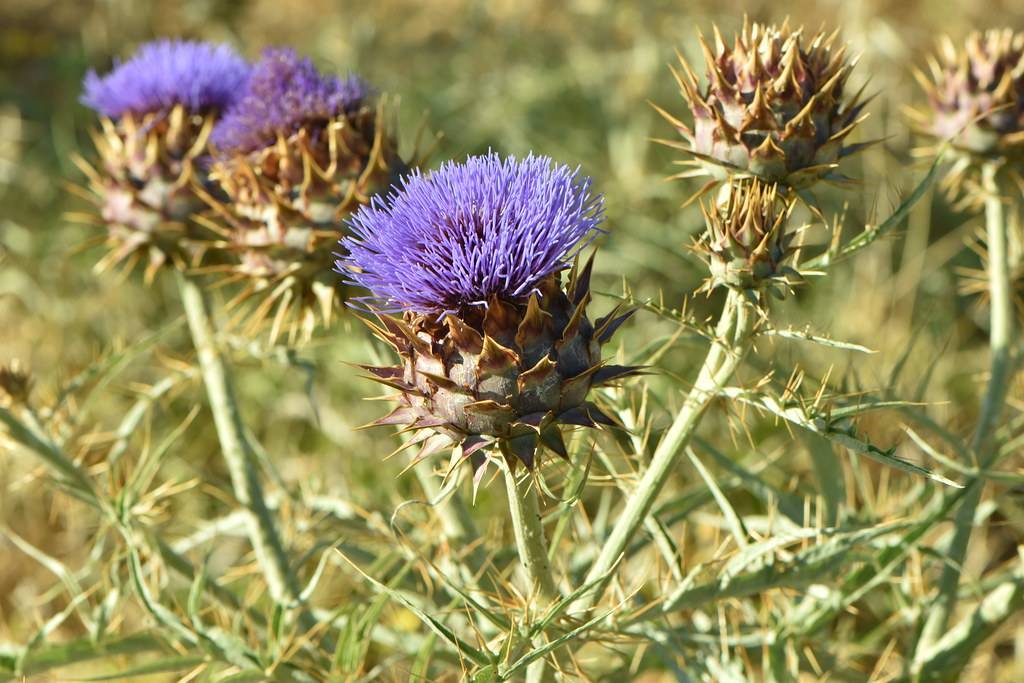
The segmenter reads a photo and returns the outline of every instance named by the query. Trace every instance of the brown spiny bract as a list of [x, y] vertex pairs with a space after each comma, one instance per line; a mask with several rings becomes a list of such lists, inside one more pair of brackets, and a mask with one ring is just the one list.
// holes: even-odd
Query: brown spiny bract
[[[980, 162], [990, 159], [1007, 161], [1006, 167], [1020, 183], [1019, 165], [1024, 158], [1024, 34], [1005, 29], [971, 33], [962, 48], [957, 48], [948, 36], [940, 41], [938, 54], [928, 61], [930, 76], [917, 70], [916, 76], [928, 95], [929, 106], [925, 109], [909, 111], [918, 131], [939, 141], [948, 141], [956, 153], [954, 168], [945, 180], [946, 187], [954, 196], [976, 194], [962, 184], [967, 179], [969, 187], [977, 184], [975, 169]], [[922, 150], [931, 155], [935, 150]]]
[[318, 310], [324, 326], [330, 324], [338, 289], [331, 272], [336, 244], [343, 233], [344, 219], [376, 193], [385, 191], [406, 168], [397, 153], [397, 144], [382, 104], [368, 101], [353, 112], [342, 112], [321, 126], [302, 127], [289, 135], [279, 134], [275, 143], [248, 153], [216, 157], [209, 174], [224, 194], [223, 201], [208, 196], [215, 212], [208, 224], [222, 236], [214, 246], [224, 249], [221, 268], [231, 279], [246, 283], [239, 301], [260, 293], [253, 320], [255, 324], [273, 315], [272, 338], [286, 328], [292, 340], [307, 340], [315, 329]]
[[779, 195], [777, 185], [770, 186], [756, 180], [733, 181], [725, 205], [702, 206], [708, 230], [695, 247], [706, 256], [711, 274], [707, 287], [722, 286], [744, 289], [756, 289], [773, 282], [786, 286], [790, 277], [798, 277], [795, 271], [783, 265], [791, 254], [790, 246], [796, 233], [787, 229], [788, 220], [793, 206], [792, 202]]
[[858, 96], [848, 98], [845, 91], [852, 66], [846, 55], [846, 47], [835, 45], [835, 35], [818, 34], [808, 40], [801, 29], [791, 30], [787, 23], [778, 27], [746, 22], [730, 48], [715, 27], [713, 48], [700, 36], [707, 72], [707, 82], [703, 89], [695, 72], [680, 54], [681, 72], [672, 69], [693, 117], [690, 125], [659, 109], [685, 139], [685, 143], [669, 143], [695, 157], [686, 164], [695, 167], [675, 177], [711, 176], [701, 194], [730, 177], [751, 176], [789, 188], [801, 189], [820, 181], [845, 181], [836, 170], [841, 159], [861, 149], [862, 145], [849, 145], [846, 140], [859, 121], [865, 102]]
[[532, 469], [540, 446], [566, 458], [567, 453], [559, 425], [594, 426], [615, 424], [587, 397], [592, 388], [639, 372], [637, 367], [606, 365], [601, 361], [601, 347], [633, 312], [619, 313], [617, 309], [594, 323], [588, 319], [590, 261], [581, 269], [573, 268], [565, 292], [558, 274], [549, 275], [537, 284], [537, 292], [516, 300], [491, 299], [486, 308], [476, 307], [440, 321], [436, 315], [407, 313], [400, 319], [379, 314], [375, 332], [398, 352], [402, 364], [392, 367], [364, 367], [373, 378], [398, 390], [396, 409], [373, 425], [402, 425], [421, 432], [411, 441], [419, 448], [417, 460], [455, 445], [457, 457], [471, 461], [479, 479], [495, 446], [513, 467], [519, 462]]
[[210, 115], [190, 114], [180, 103], [168, 111], [143, 114], [124, 113], [117, 121], [101, 117], [102, 130], [93, 135], [100, 162], [96, 168], [79, 158], [74, 159], [87, 176], [90, 190], [107, 231], [107, 241], [112, 250], [97, 266], [101, 269], [124, 262], [131, 266], [141, 259], [147, 259], [146, 278], [149, 282], [159, 268], [166, 265], [184, 266], [189, 256], [195, 253], [194, 242], [198, 234], [190, 218], [205, 205], [194, 192], [197, 159], [204, 153], [213, 121]]

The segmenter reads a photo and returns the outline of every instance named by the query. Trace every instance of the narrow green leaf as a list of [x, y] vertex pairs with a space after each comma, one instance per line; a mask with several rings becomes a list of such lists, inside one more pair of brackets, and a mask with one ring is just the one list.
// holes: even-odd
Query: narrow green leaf
[[[767, 411], [793, 424], [823, 437], [842, 446], [854, 454], [863, 455], [882, 463], [908, 473], [920, 475], [953, 488], [964, 488], [960, 485], [925, 467], [896, 456], [893, 449], [882, 449], [859, 438], [851, 427], [842, 426], [828, 414], [811, 415], [800, 405], [785, 405], [777, 399], [767, 395], [734, 388], [726, 388], [721, 391], [722, 395]], [[874, 409], [879, 405], [875, 403], [868, 406], [865, 410]], [[896, 401], [892, 406], [901, 406], [906, 404]]]
[[845, 342], [813, 334], [808, 330], [796, 330], [791, 328], [789, 329], [767, 329], [757, 333], [762, 336], [773, 336], [789, 340], [804, 341], [831, 348], [868, 354], [874, 354], [878, 352], [862, 345], [849, 342]]
[[338, 554], [361, 575], [377, 590], [386, 594], [392, 599], [407, 608], [425, 625], [456, 648], [459, 653], [465, 655], [475, 663], [482, 666], [491, 664], [494, 660], [493, 655], [470, 645], [461, 639], [450, 629], [441, 622], [426, 613], [400, 592], [380, 582], [367, 574], [339, 550], [337, 550]]
[[574, 640], [610, 616], [615, 610], [610, 610], [596, 616], [587, 622], [538, 648], [532, 650], [524, 655], [507, 669], [500, 673], [500, 680], [504, 681], [514, 679], [517, 673], [524, 669], [532, 663], [552, 652], [563, 645]]
[[[773, 539], [750, 546], [747, 555], [732, 565], [730, 569], [708, 582], [696, 584], [691, 580], [671, 592], [659, 609], [644, 607], [632, 616], [625, 616], [620, 620], [627, 625], [658, 618], [675, 611], [705, 607], [722, 600], [744, 597], [779, 588], [803, 588], [838, 570], [848, 562], [850, 553], [859, 546], [903, 529], [910, 525], [902, 523], [876, 526], [847, 532], [831, 532], [831, 538], [795, 554], [789, 562], [776, 562], [770, 552], [782, 545]], [[807, 529], [807, 535], [829, 535], [829, 530]], [[756, 559], [760, 560], [758, 568], [752, 570], [746, 565]], [[799, 540], [800, 534], [791, 534], [789, 541]], [[698, 567], [690, 576], [696, 576]]]
[[39, 456], [60, 475], [63, 482], [85, 500], [99, 507], [98, 500], [92, 482], [82, 469], [45, 435], [28, 426], [5, 407], [0, 406], [0, 423], [6, 425], [11, 438]]
[[923, 178], [905, 199], [901, 202], [887, 219], [878, 225], [867, 225], [863, 231], [854, 237], [841, 247], [835, 255], [827, 253], [800, 264], [800, 270], [824, 268], [839, 260], [848, 257], [870, 245], [883, 235], [891, 231], [905, 220], [913, 207], [926, 193], [937, 177], [942, 158], [941, 153], [935, 160]]

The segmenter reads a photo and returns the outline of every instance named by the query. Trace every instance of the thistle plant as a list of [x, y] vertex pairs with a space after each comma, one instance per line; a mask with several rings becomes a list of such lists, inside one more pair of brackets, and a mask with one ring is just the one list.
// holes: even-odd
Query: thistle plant
[[759, 320], [768, 319], [761, 295], [767, 282], [790, 277], [781, 267], [794, 234], [788, 223], [792, 199], [815, 182], [842, 180], [836, 173], [839, 161], [860, 148], [845, 143], [864, 106], [859, 95], [847, 100], [843, 91], [851, 67], [846, 61], [844, 48], [834, 48], [835, 36], [819, 34], [805, 44], [801, 30], [746, 23], [729, 49], [716, 28], [714, 52], [701, 36], [709, 80], [702, 93], [697, 76], [681, 56], [684, 75], [673, 72], [691, 109], [694, 124], [690, 127], [671, 116], [666, 116], [689, 143], [680, 147], [695, 158], [689, 163], [697, 168], [681, 177], [711, 175], [699, 195], [725, 184], [718, 206], [705, 211], [709, 231], [699, 244], [710, 257], [711, 285], [727, 286], [728, 293], [709, 351], [697, 379], [634, 490], [630, 493], [623, 511], [586, 577], [596, 587], [578, 604], [585, 608], [595, 603], [611, 579], [613, 567], [639, 529], [693, 435], [705, 411], [734, 374], [751, 347]]
[[[545, 157], [501, 158], [493, 153], [458, 164], [449, 162], [427, 176], [414, 171], [389, 197], [360, 210], [350, 222], [354, 235], [341, 241], [345, 254], [336, 264], [348, 281], [372, 292], [360, 302], [377, 316], [373, 331], [399, 355], [401, 364], [391, 367], [365, 367], [371, 377], [397, 390], [397, 409], [373, 423], [403, 425], [421, 434], [411, 442], [419, 447], [417, 459], [452, 448], [454, 461], [469, 460], [479, 483], [492, 454], [500, 451], [512, 473], [520, 464], [531, 470], [537, 465], [538, 448], [567, 457], [561, 425], [594, 427], [614, 422], [587, 398], [592, 388], [634, 374], [638, 369], [605, 364], [600, 349], [631, 313], [616, 310], [592, 323], [587, 315], [591, 261], [580, 267], [579, 252], [597, 236], [603, 212], [603, 198], [592, 193], [590, 179]], [[562, 277], [575, 257], [565, 283]]]
[[[989, 310], [990, 371], [969, 451], [973, 466], [983, 470], [994, 464], [1000, 452], [996, 431], [1006, 400], [1015, 365], [1013, 270], [1013, 252], [1020, 253], [1019, 218], [1021, 189], [1024, 185], [1021, 168], [1024, 139], [1024, 35], [1006, 29], [971, 34], [959, 49], [948, 37], [940, 43], [940, 55], [929, 62], [932, 81], [919, 72], [918, 77], [928, 96], [930, 109], [913, 113], [918, 130], [952, 147], [953, 164], [944, 181], [948, 195], [962, 207], [983, 207], [985, 217], [984, 248]], [[915, 654], [914, 667], [918, 673], [933, 666], [932, 657], [957, 602], [960, 572], [965, 558], [984, 482], [977, 478], [972, 481], [957, 512], [955, 531], [938, 584], [938, 593], [924, 623]]]
[[[80, 335], [82, 293], [38, 276], [32, 253], [52, 234], [4, 217], [0, 321], [15, 331], [11, 354], [31, 360], [33, 369], [0, 360], [0, 682], [28, 677], [211, 680], [618, 681], [672, 675], [681, 680], [1019, 680], [1013, 639], [1024, 605], [1018, 472], [1004, 465], [1022, 445], [1009, 276], [1018, 249], [1020, 37], [1003, 32], [974, 37], [936, 62], [930, 102], [916, 123], [944, 151], [888, 216], [853, 235], [847, 215], [826, 217], [809, 192], [845, 179], [840, 163], [854, 153], [864, 105], [839, 36], [745, 22], [734, 39], [700, 40], [709, 67], [699, 75], [684, 62], [676, 75], [691, 112], [674, 118], [693, 176], [711, 177], [700, 198], [704, 224], [691, 243], [670, 194], [634, 192], [656, 184], [637, 154], [644, 124], [622, 88], [614, 106], [597, 106], [622, 76], [620, 50], [597, 52], [545, 30], [513, 42], [526, 58], [540, 45], [571, 58], [506, 81], [500, 100], [458, 75], [483, 60], [506, 64], [501, 46], [437, 42], [427, 10], [403, 8], [404, 29], [345, 46], [378, 73], [422, 74], [409, 52], [451, 61], [443, 81], [415, 91], [437, 111], [467, 115], [442, 122], [457, 149], [540, 144], [533, 90], [552, 96], [580, 64], [588, 75], [544, 113], [547, 129], [606, 134], [608, 145], [586, 145], [580, 168], [489, 153], [410, 172], [400, 160], [387, 102], [357, 75], [334, 79], [288, 48], [268, 49], [253, 68], [225, 48], [178, 41], [155, 43], [105, 78], [89, 76], [84, 99], [104, 117], [97, 163], [83, 163], [112, 251], [105, 264], [150, 259], [147, 277], [175, 277], [192, 347], [179, 316], [92, 361], [86, 347], [106, 324], [101, 312]], [[879, 268], [845, 269], [843, 262], [898, 230], [951, 157], [946, 186], [964, 208], [983, 207], [992, 362], [974, 433], [964, 440], [964, 369], [978, 353], [941, 356], [962, 304], [940, 276], [928, 280], [926, 326], [901, 299], [952, 240], [911, 239]], [[647, 52], [663, 22], [635, 22], [636, 8], [612, 4], [592, 21]], [[873, 177], [884, 150], [861, 170], [868, 188], [911, 178], [903, 163]], [[323, 332], [330, 345], [298, 347], [342, 309], [355, 325]], [[363, 405], [360, 373], [381, 384], [390, 408]], [[366, 362], [351, 372], [317, 368], [318, 353]], [[943, 230], [944, 214], [914, 215], [910, 233]], [[345, 21], [362, 28], [386, 9], [346, 8]], [[158, 297], [163, 290], [125, 279], [117, 295]], [[395, 447], [412, 458], [418, 483], [398, 474], [407, 462], [383, 457]], [[862, 337], [847, 342], [812, 328], [831, 323]], [[821, 352], [850, 354], [816, 377]], [[0, 144], [0, 193], [6, 190], [8, 149]], [[59, 353], [78, 373], [46, 372]], [[630, 84], [654, 78], [638, 59]], [[236, 391], [233, 359], [250, 362]], [[922, 455], [967, 487], [919, 464]], [[989, 480], [1006, 492], [980, 503]], [[7, 104], [0, 111], [0, 138], [11, 121]], [[227, 62], [238, 65], [238, 80], [223, 77]], [[35, 353], [37, 336], [58, 352]], [[604, 241], [605, 211], [617, 230]], [[459, 495], [472, 478], [472, 505]], [[916, 386], [912, 403], [895, 395]]]
[[163, 40], [143, 45], [133, 57], [102, 77], [92, 71], [86, 76], [82, 101], [100, 115], [101, 130], [93, 136], [99, 158], [96, 167], [81, 159], [75, 159], [88, 178], [91, 198], [97, 205], [111, 250], [98, 267], [147, 260], [146, 279], [151, 280], [159, 268], [168, 264], [181, 268], [196, 255], [200, 236], [192, 217], [204, 206], [194, 189], [205, 182], [200, 161], [207, 153], [208, 141], [215, 121], [233, 102], [248, 77], [249, 65], [229, 47], [189, 41]]
[[746, 21], [730, 47], [715, 26], [713, 48], [700, 36], [708, 82], [702, 87], [696, 72], [680, 53], [681, 72], [672, 70], [691, 112], [692, 124], [687, 124], [661, 108], [657, 108], [684, 138], [685, 143], [667, 142], [693, 158], [683, 163], [692, 168], [674, 177], [710, 177], [697, 197], [735, 176], [752, 176], [798, 192], [820, 181], [842, 183], [847, 179], [838, 172], [839, 162], [864, 147], [847, 141], [861, 119], [866, 100], [845, 90], [854, 63], [847, 59], [846, 47], [836, 45], [836, 34], [805, 36], [802, 29], [791, 29], [788, 22], [778, 27]]
[[[97, 142], [106, 174], [91, 173], [93, 187], [104, 200], [100, 217], [117, 244], [112, 254], [116, 260], [145, 247], [150, 252], [149, 278], [167, 261], [179, 266], [175, 274], [223, 455], [230, 471], [235, 495], [245, 513], [249, 536], [272, 595], [279, 605], [299, 605], [298, 588], [276, 526], [265, 501], [253, 443], [242, 418], [229, 365], [223, 356], [205, 291], [179, 255], [189, 251], [200, 254], [195, 243], [182, 234], [182, 227], [197, 223], [212, 180], [201, 173], [216, 119], [233, 104], [238, 93], [250, 80], [250, 67], [229, 49], [191, 42], [164, 41], [145, 45], [136, 56], [103, 79], [91, 73], [85, 79], [83, 100], [105, 116], [119, 115], [117, 126], [104, 117], [105, 138]], [[308, 613], [299, 613], [300, 620], [309, 627]]]
[[[360, 303], [376, 316], [373, 332], [399, 355], [400, 365], [389, 367], [363, 366], [371, 377], [395, 390], [398, 407], [374, 425], [399, 425], [419, 434], [406, 444], [417, 446], [416, 461], [450, 449], [452, 469], [465, 460], [474, 468], [474, 491], [492, 463], [503, 473], [517, 549], [529, 593], [537, 592], [543, 609], [559, 600], [560, 592], [550, 562], [534, 480], [516, 473], [519, 466], [535, 471], [543, 451], [568, 459], [562, 426], [596, 427], [615, 423], [588, 397], [592, 389], [636, 373], [637, 368], [608, 365], [602, 361], [601, 348], [633, 311], [614, 311], [592, 323], [587, 315], [592, 260], [580, 267], [579, 254], [597, 235], [603, 214], [603, 197], [592, 193], [590, 179], [545, 157], [504, 158], [493, 153], [458, 163], [449, 162], [430, 174], [412, 173], [391, 195], [360, 210], [351, 221], [353, 236], [341, 241], [345, 254], [336, 265], [350, 283], [370, 290]], [[543, 675], [543, 660], [531, 668], [530, 678]]]
[[397, 155], [395, 138], [383, 106], [371, 88], [360, 76], [333, 77], [320, 74], [312, 62], [287, 48], [267, 49], [255, 65], [244, 92], [215, 127], [210, 140], [214, 149], [210, 175], [225, 197], [208, 196], [216, 215], [207, 223], [221, 234], [222, 264], [212, 267], [227, 274], [228, 279], [245, 284], [238, 300], [258, 294], [254, 324], [273, 314], [272, 340], [285, 328], [291, 340], [309, 339], [315, 329], [317, 313], [325, 325], [332, 320], [338, 289], [330, 277], [331, 247], [340, 238], [343, 219], [377, 192], [385, 190], [404, 167]]
[[[953, 164], [942, 183], [950, 197], [965, 207], [973, 206], [979, 208], [984, 204], [983, 169], [987, 162], [998, 162], [1006, 179], [1024, 188], [1024, 177], [1020, 174], [1024, 151], [1024, 33], [1016, 33], [1010, 29], [971, 33], [960, 48], [947, 36], [940, 40], [938, 53], [928, 61], [928, 74], [916, 69], [915, 74], [928, 99], [928, 107], [908, 110], [918, 132], [939, 143], [947, 143], [952, 149]], [[933, 156], [937, 149], [924, 147], [918, 153]]]

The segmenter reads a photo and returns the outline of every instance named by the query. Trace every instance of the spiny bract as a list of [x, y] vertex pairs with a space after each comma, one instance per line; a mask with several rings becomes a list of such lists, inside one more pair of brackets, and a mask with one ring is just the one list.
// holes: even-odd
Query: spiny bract
[[247, 283], [238, 300], [262, 293], [251, 322], [258, 323], [273, 313], [272, 339], [287, 325], [292, 341], [309, 339], [316, 325], [317, 309], [324, 324], [331, 322], [337, 288], [330, 273], [332, 245], [341, 237], [342, 221], [375, 193], [388, 187], [405, 168], [397, 154], [397, 145], [382, 107], [369, 86], [356, 75], [343, 79], [321, 75], [311, 61], [284, 47], [266, 50], [253, 69], [244, 94], [216, 125], [211, 140], [214, 153], [210, 177], [218, 183], [224, 197], [207, 197], [216, 215], [207, 223], [224, 238], [215, 244], [224, 263], [212, 267], [226, 272], [230, 278]]
[[844, 181], [837, 171], [839, 161], [863, 146], [846, 144], [846, 140], [859, 121], [865, 102], [858, 97], [846, 98], [844, 91], [852, 68], [843, 46], [835, 46], [835, 35], [818, 34], [807, 41], [802, 29], [791, 30], [787, 23], [778, 27], [745, 22], [742, 31], [736, 35], [732, 48], [727, 46], [716, 26], [714, 50], [700, 35], [707, 71], [707, 84], [702, 90], [698, 77], [685, 59], [679, 54], [682, 72], [672, 71], [690, 108], [693, 121], [691, 126], [658, 108], [686, 139], [685, 143], [667, 142], [696, 158], [686, 164], [695, 167], [675, 177], [712, 176], [700, 195], [732, 176], [753, 176], [788, 188], [801, 189], [820, 181]]
[[190, 219], [205, 206], [193, 190], [204, 181], [197, 160], [206, 154], [207, 141], [217, 115], [230, 105], [248, 77], [249, 65], [228, 47], [197, 42], [163, 40], [143, 45], [135, 56], [102, 77], [91, 71], [85, 78], [82, 102], [100, 113], [102, 131], [93, 135], [100, 162], [96, 168], [80, 158], [74, 159], [88, 178], [92, 198], [98, 206], [112, 249], [100, 264], [100, 268], [125, 261], [131, 264], [148, 255], [147, 280], [165, 263], [183, 264], [195, 251], [192, 244], [199, 235]]
[[591, 261], [580, 267], [577, 259], [563, 288], [562, 272], [598, 231], [604, 200], [591, 194], [589, 179], [544, 157], [502, 159], [494, 154], [446, 164], [429, 175], [412, 174], [391, 197], [360, 210], [351, 221], [354, 235], [341, 242], [347, 253], [337, 264], [349, 282], [371, 289], [363, 305], [402, 314], [401, 318], [378, 312], [374, 331], [400, 355], [401, 364], [394, 367], [365, 367], [372, 377], [397, 390], [398, 408], [373, 424], [395, 424], [422, 431], [412, 442], [419, 447], [418, 460], [454, 445], [453, 460], [469, 458], [480, 480], [493, 445], [498, 447], [512, 467], [518, 462], [534, 468], [536, 450], [541, 445], [564, 457], [566, 452], [559, 424], [591, 426], [613, 423], [586, 397], [592, 387], [635, 373], [637, 368], [603, 365], [600, 348], [631, 314], [614, 312], [592, 324], [587, 315]]
[[755, 290], [772, 283], [788, 287], [789, 278], [799, 278], [798, 273], [783, 264], [791, 255], [790, 245], [796, 233], [787, 229], [793, 203], [780, 195], [776, 185], [768, 185], [756, 179], [733, 180], [725, 205], [702, 206], [707, 227], [705, 235], [696, 245], [697, 250], [706, 255], [711, 275], [707, 287], [722, 286]]
[[[909, 111], [918, 131], [940, 141], [948, 141], [956, 152], [954, 167], [944, 180], [946, 189], [955, 197], [963, 196], [968, 204], [982, 201], [983, 193], [974, 191], [978, 183], [976, 169], [979, 163], [991, 159], [1008, 161], [1005, 167], [1021, 183], [1020, 163], [1024, 154], [1024, 33], [1015, 33], [1010, 29], [971, 33], [959, 50], [948, 36], [940, 41], [938, 55], [928, 60], [930, 77], [919, 71], [914, 72], [928, 95], [929, 108]], [[927, 148], [921, 152], [931, 155], [936, 150]]]

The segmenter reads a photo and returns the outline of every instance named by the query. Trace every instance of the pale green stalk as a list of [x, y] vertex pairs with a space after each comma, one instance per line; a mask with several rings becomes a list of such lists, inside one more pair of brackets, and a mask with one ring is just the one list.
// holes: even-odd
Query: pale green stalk
[[[501, 463], [503, 472], [511, 520], [518, 554], [529, 592], [529, 606], [537, 609], [531, 611], [541, 612], [561, 597], [548, 557], [547, 545], [542, 523], [536, 485], [529, 473], [517, 478], [510, 466]], [[539, 683], [554, 680], [552, 671], [542, 657], [527, 667], [526, 679], [528, 683]], [[536, 647], [544, 644], [540, 637], [533, 642]]]
[[[1004, 198], [999, 181], [1000, 162], [989, 162], [983, 168], [983, 186], [985, 193], [985, 213], [990, 303], [990, 376], [971, 446], [975, 466], [981, 471], [989, 466], [998, 451], [994, 446], [994, 435], [1005, 400], [1013, 365], [1012, 351], [1014, 307], [1012, 297]], [[954, 520], [954, 534], [939, 582], [939, 595], [929, 612], [918, 642], [915, 661], [918, 665], [944, 634], [949, 618], [956, 604], [960, 576], [972, 530], [975, 515], [984, 487], [984, 480], [976, 477], [969, 484]]]
[[1024, 579], [1019, 574], [1001, 584], [986, 595], [976, 607], [958, 623], [942, 633], [936, 643], [923, 653], [922, 660], [913, 673], [912, 681], [932, 681], [953, 680], [966, 665], [984, 641], [1024, 606]]
[[547, 544], [542, 524], [536, 484], [528, 474], [517, 478], [509, 466], [502, 465], [510, 514], [518, 555], [531, 592], [536, 589], [542, 608], [559, 599], [560, 595], [548, 557]]
[[590, 569], [584, 583], [595, 585], [594, 589], [580, 600], [576, 606], [584, 610], [598, 601], [611, 579], [613, 569], [629, 544], [640, 530], [655, 500], [667, 481], [706, 410], [723, 386], [730, 380], [750, 346], [752, 333], [755, 322], [751, 305], [745, 298], [745, 292], [730, 289], [716, 331], [716, 335], [695, 384], [687, 396], [672, 425], [659, 442], [651, 461], [606, 540], [598, 557]]
[[229, 369], [217, 347], [215, 332], [202, 289], [193, 279], [179, 273], [177, 279], [183, 305], [197, 354], [202, 375], [222, 452], [228, 467], [235, 497], [248, 514], [248, 528], [249, 536], [272, 598], [279, 604], [293, 606], [298, 603], [300, 591], [297, 580], [291, 571], [286, 553], [274, 520], [266, 503], [259, 477], [256, 457], [245, 437], [245, 426], [242, 419]]

